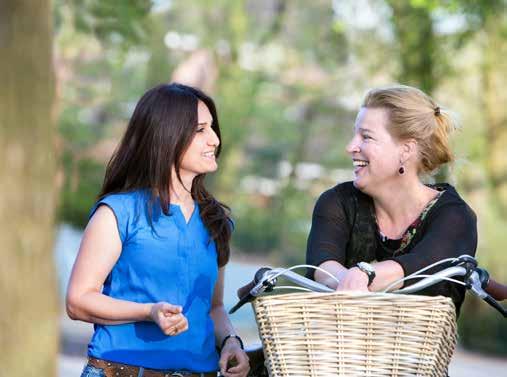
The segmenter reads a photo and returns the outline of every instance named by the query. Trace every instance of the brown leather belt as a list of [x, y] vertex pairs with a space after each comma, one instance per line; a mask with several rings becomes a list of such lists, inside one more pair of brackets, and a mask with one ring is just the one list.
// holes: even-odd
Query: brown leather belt
[[124, 364], [114, 362], [90, 357], [88, 360], [88, 364], [94, 367], [102, 369], [106, 377], [216, 377], [218, 373], [214, 372], [199, 373], [184, 371], [167, 371], [150, 369]]

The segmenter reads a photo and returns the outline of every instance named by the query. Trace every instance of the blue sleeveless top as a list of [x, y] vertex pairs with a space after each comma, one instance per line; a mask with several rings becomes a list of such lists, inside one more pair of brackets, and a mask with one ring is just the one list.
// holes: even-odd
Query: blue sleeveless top
[[214, 328], [210, 313], [212, 297], [218, 271], [216, 247], [201, 219], [197, 202], [191, 217], [187, 223], [178, 205], [170, 205], [170, 215], [164, 215], [158, 202], [154, 203], [150, 221], [148, 210], [149, 193], [145, 190], [110, 195], [97, 202], [91, 212], [91, 216], [100, 205], [107, 205], [115, 214], [122, 246], [121, 255], [104, 283], [103, 294], [114, 298], [141, 303], [154, 303], [162, 301], [181, 306], [189, 324], [188, 330], [176, 336], [166, 336], [154, 322], [136, 322], [119, 325], [95, 325], [95, 330], [88, 347], [88, 356], [153, 369], [176, 370], [186, 370], [196, 372], [207, 372], [218, 370], [218, 356], [215, 346]]

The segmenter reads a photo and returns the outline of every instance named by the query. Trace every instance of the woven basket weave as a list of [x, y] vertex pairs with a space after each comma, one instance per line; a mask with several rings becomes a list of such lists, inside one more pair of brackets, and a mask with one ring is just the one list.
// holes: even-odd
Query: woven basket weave
[[300, 293], [266, 296], [256, 299], [253, 305], [266, 359], [266, 365], [271, 377], [286, 376], [425, 376], [445, 376], [456, 342], [456, 329], [455, 308], [450, 299], [441, 296], [433, 297], [415, 295], [337, 292], [333, 293]]

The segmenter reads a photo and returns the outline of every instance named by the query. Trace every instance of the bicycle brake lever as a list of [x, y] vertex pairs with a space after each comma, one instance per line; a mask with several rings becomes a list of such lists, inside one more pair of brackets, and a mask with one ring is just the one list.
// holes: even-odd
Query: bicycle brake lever
[[470, 275], [466, 280], [466, 282], [469, 286], [470, 291], [476, 295], [498, 311], [507, 319], [507, 310], [494, 298], [485, 291], [483, 285], [485, 282], [486, 286], [489, 279], [489, 274], [485, 270], [481, 269], [477, 269], [477, 271], [473, 271]]
[[479, 268], [476, 268], [481, 285], [481, 287], [485, 290], [488, 286], [490, 279], [490, 277], [489, 272], [482, 268], [477, 267]]
[[230, 309], [228, 313], [231, 314], [232, 314], [245, 304], [251, 301], [256, 297], [252, 295], [251, 296], [250, 291], [248, 294], [244, 296]]
[[270, 267], [263, 267], [256, 272], [253, 281], [238, 290], [238, 296], [240, 296], [240, 300], [229, 310], [229, 314], [232, 314], [245, 304], [252, 301], [254, 299], [264, 291], [268, 292], [273, 290], [273, 288], [276, 283], [276, 278], [272, 281], [268, 278], [264, 278], [264, 275], [268, 272], [272, 270]]
[[473, 271], [472, 273], [465, 277], [464, 281], [470, 291], [480, 298], [485, 299], [488, 295], [484, 290], [482, 286], [482, 282], [480, 276], [480, 275], [477, 271]]
[[501, 313], [504, 317], [505, 318], [507, 318], [507, 310], [499, 303], [492, 297], [489, 295], [487, 295], [484, 299], [484, 301]]

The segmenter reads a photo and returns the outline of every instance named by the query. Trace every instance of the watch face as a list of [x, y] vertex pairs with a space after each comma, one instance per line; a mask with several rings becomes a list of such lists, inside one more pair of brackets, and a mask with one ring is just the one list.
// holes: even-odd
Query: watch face
[[356, 266], [366, 274], [367, 274], [368, 278], [368, 286], [370, 286], [372, 282], [376, 275], [375, 272], [374, 268], [369, 263], [363, 262], [359, 262]]

